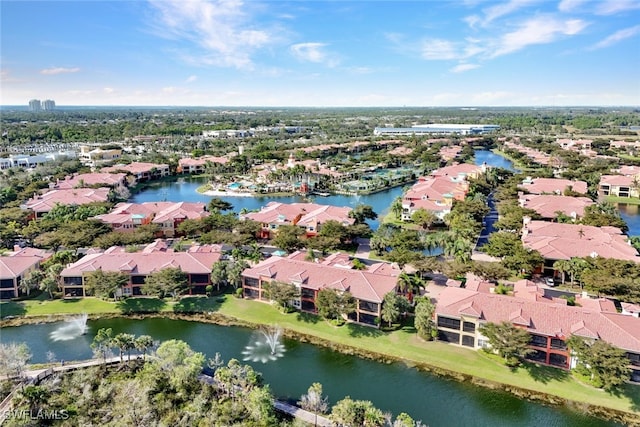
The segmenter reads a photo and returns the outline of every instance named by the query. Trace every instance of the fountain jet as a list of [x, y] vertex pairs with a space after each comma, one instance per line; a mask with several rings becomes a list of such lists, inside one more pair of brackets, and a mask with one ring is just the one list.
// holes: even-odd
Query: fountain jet
[[64, 324], [54, 331], [50, 333], [50, 338], [54, 341], [66, 341], [71, 340], [86, 334], [88, 328], [87, 325], [88, 315], [84, 313], [78, 316], [66, 319]]
[[283, 356], [286, 349], [281, 341], [282, 329], [276, 326], [269, 328], [261, 329], [258, 334], [254, 338], [250, 344], [246, 346], [242, 353], [245, 361], [260, 362], [265, 363], [269, 361], [274, 361]]

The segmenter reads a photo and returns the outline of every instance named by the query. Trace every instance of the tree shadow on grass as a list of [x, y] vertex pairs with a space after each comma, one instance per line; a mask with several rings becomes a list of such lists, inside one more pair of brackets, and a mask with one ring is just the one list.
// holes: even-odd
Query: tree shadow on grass
[[570, 373], [563, 369], [547, 366], [541, 365], [536, 363], [528, 362], [524, 362], [521, 368], [525, 369], [534, 380], [541, 383], [546, 384], [553, 380], [561, 382], [566, 380], [570, 377]]
[[224, 302], [226, 297], [224, 294], [220, 296], [212, 297], [193, 296], [195, 297], [184, 297], [173, 306], [173, 311], [177, 313], [201, 313], [217, 311], [222, 303]]
[[299, 322], [300, 321], [307, 323], [316, 324], [320, 321], [320, 316], [311, 313], [303, 312], [297, 312], [296, 318]]
[[632, 384], [626, 384], [618, 391], [616, 395], [626, 396], [631, 402], [631, 410], [636, 412], [640, 412], [640, 386], [636, 383]]
[[166, 306], [166, 302], [160, 299], [156, 298], [128, 298], [118, 302], [117, 306], [122, 312], [126, 314], [137, 313], [155, 313], [160, 311]]
[[4, 319], [5, 318], [10, 317], [21, 316], [25, 315], [27, 311], [23, 302], [17, 302], [12, 301], [8, 302], [4, 302], [0, 303], [0, 318]]
[[350, 336], [355, 337], [378, 337], [384, 335], [384, 333], [378, 329], [374, 327], [364, 326], [353, 323], [349, 323], [345, 326], [347, 326]]

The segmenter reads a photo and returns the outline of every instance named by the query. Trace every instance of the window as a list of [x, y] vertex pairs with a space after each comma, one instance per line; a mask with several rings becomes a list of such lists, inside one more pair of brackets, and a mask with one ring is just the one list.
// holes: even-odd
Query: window
[[132, 276], [131, 279], [131, 283], [133, 284], [140, 285], [145, 283], [145, 280], [146, 276]]
[[194, 284], [207, 284], [209, 281], [209, 276], [206, 274], [192, 274], [190, 275], [191, 279], [191, 283]]
[[245, 297], [254, 299], [258, 299], [259, 297], [259, 291], [249, 288], [244, 288], [244, 293]]
[[545, 347], [546, 349], [547, 343], [547, 338], [543, 336], [536, 335], [532, 335], [531, 338], [530, 344], [534, 346], [541, 347]]
[[552, 353], [549, 356], [551, 366], [552, 365], [565, 367], [567, 363], [567, 359], [565, 355], [564, 355]]
[[463, 331], [466, 332], [475, 332], [475, 323], [464, 321], [463, 324]]
[[445, 317], [438, 316], [437, 326], [439, 327], [443, 327], [453, 329], [460, 329], [460, 320], [456, 319], [453, 319]]
[[467, 335], [463, 335], [462, 338], [462, 345], [465, 346], [470, 347], [474, 347], [475, 345], [475, 338], [472, 336]]
[[448, 342], [456, 344], [459, 344], [460, 338], [460, 334], [452, 332], [439, 330], [438, 339], [442, 341]]
[[82, 284], [82, 277], [64, 277], [63, 281], [64, 285], [79, 286], [83, 285]]
[[378, 304], [376, 303], [365, 301], [360, 300], [359, 303], [359, 309], [361, 310], [378, 313]]
[[315, 294], [314, 290], [306, 288], [302, 288], [301, 291], [301, 298], [315, 299]]
[[14, 288], [14, 283], [13, 279], [4, 279], [0, 280], [0, 288]]
[[259, 280], [255, 278], [247, 277], [246, 278], [245, 276], [244, 281], [245, 286], [254, 287], [259, 287]]
[[563, 350], [567, 348], [565, 341], [556, 338], [552, 338], [551, 341], [551, 348], [556, 349], [561, 349]]

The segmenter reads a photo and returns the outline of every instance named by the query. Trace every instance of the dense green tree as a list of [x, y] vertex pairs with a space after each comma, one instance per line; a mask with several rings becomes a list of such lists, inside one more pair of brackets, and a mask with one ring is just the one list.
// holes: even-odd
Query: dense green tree
[[433, 315], [435, 311], [435, 307], [429, 298], [422, 298], [416, 305], [415, 310], [414, 325], [420, 337], [427, 340], [431, 340], [436, 330]]
[[204, 365], [206, 359], [204, 354], [193, 351], [187, 343], [177, 340], [169, 340], [163, 342], [156, 351], [156, 356], [151, 363], [150, 370], [160, 371], [164, 373], [170, 385], [177, 390], [187, 391], [198, 385], [197, 377]]
[[524, 329], [518, 328], [508, 322], [494, 323], [490, 322], [479, 326], [479, 331], [488, 339], [492, 350], [499, 354], [505, 360], [505, 364], [512, 367], [520, 365], [524, 358], [534, 351], [528, 347], [531, 339], [530, 334]]
[[179, 268], [165, 268], [161, 270], [146, 276], [144, 284], [142, 287], [143, 292], [148, 295], [154, 295], [163, 298], [168, 295], [175, 297], [185, 292], [187, 288], [188, 275]]
[[385, 424], [386, 418], [384, 414], [369, 401], [359, 400], [353, 400], [348, 396], [339, 401], [333, 406], [331, 414], [331, 419], [340, 425], [353, 427], [358, 426], [364, 426], [381, 427]]
[[301, 239], [304, 234], [304, 230], [300, 227], [293, 225], [283, 225], [278, 227], [276, 235], [271, 242], [273, 245], [287, 252], [292, 252], [303, 247], [303, 242]]
[[494, 262], [474, 262], [471, 264], [472, 272], [483, 279], [496, 283], [500, 280], [504, 280], [509, 278], [511, 274], [509, 270], [505, 268], [502, 264]]
[[350, 217], [354, 218], [356, 223], [365, 223], [366, 219], [374, 220], [378, 217], [377, 213], [373, 211], [373, 208], [369, 205], [362, 204], [358, 204], [349, 214]]
[[323, 288], [318, 293], [316, 300], [316, 307], [320, 316], [326, 319], [333, 319], [338, 320], [341, 316], [345, 315], [345, 316], [355, 311], [356, 307], [356, 302], [354, 297], [348, 291], [342, 292], [327, 288]]
[[84, 279], [85, 288], [89, 293], [102, 298], [115, 298], [118, 290], [119, 290], [129, 282], [129, 277], [127, 274], [117, 271], [103, 271], [102, 269], [98, 269], [87, 274]]
[[215, 197], [213, 198], [212, 198], [208, 204], [208, 210], [211, 212], [217, 212], [228, 211], [233, 210], [233, 205], [230, 203], [219, 198]]
[[394, 292], [390, 292], [385, 294], [381, 310], [381, 317], [383, 321], [387, 322], [390, 329], [392, 323], [398, 321], [403, 313], [408, 309], [409, 303], [407, 299], [403, 296], [399, 295]]
[[631, 371], [629, 367], [630, 363], [623, 350], [617, 348], [601, 340], [597, 340], [590, 342], [582, 337], [572, 335], [566, 343], [578, 360], [578, 371], [582, 372], [589, 376], [594, 385], [610, 391], [620, 387], [628, 381]]
[[39, 288], [42, 281], [46, 276], [40, 269], [36, 268], [36, 269], [30, 271], [24, 276], [19, 285], [20, 291], [25, 295], [29, 296], [31, 291]]
[[300, 297], [300, 289], [294, 285], [294, 284], [276, 281], [272, 281], [264, 284], [264, 289], [265, 289], [267, 298], [277, 303], [282, 310], [286, 312], [292, 309], [291, 301]]
[[438, 217], [431, 211], [427, 210], [423, 208], [420, 208], [414, 212], [411, 216], [412, 222], [419, 226], [424, 230], [428, 230], [435, 224], [438, 222]]
[[224, 261], [218, 261], [212, 266], [211, 277], [210, 275], [212, 284], [215, 284], [217, 291], [220, 291], [220, 285], [226, 285], [228, 275], [227, 271], [228, 263]]

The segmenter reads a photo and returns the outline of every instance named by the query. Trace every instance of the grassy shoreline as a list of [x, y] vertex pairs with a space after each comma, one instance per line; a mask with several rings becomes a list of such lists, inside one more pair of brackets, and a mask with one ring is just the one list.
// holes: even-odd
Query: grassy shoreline
[[[425, 342], [419, 339], [411, 326], [389, 332], [356, 325], [348, 325], [338, 328], [314, 316], [299, 313], [283, 314], [269, 304], [234, 298], [227, 295], [223, 297], [199, 298], [185, 298], [179, 302], [160, 302], [152, 299], [134, 298], [127, 300], [126, 305], [89, 298], [71, 302], [57, 301], [22, 301], [23, 314], [18, 314], [17, 309], [9, 310], [8, 302], [0, 305], [2, 316], [17, 316], [12, 320], [3, 319], [0, 326], [10, 326], [41, 321], [55, 321], [66, 314], [89, 313], [92, 318], [129, 315], [146, 316], [145, 312], [155, 312], [147, 315], [224, 324], [236, 324], [255, 327], [261, 324], [277, 324], [285, 329], [290, 336], [345, 352], [382, 361], [399, 361], [422, 370], [491, 388], [500, 388], [521, 397], [576, 408], [596, 416], [614, 419], [627, 424], [640, 424], [640, 387], [627, 384], [620, 395], [612, 395], [579, 382], [566, 372], [558, 369], [531, 364], [516, 370], [511, 370], [486, 354], [439, 342]], [[186, 314], [199, 312], [204, 314]]]

